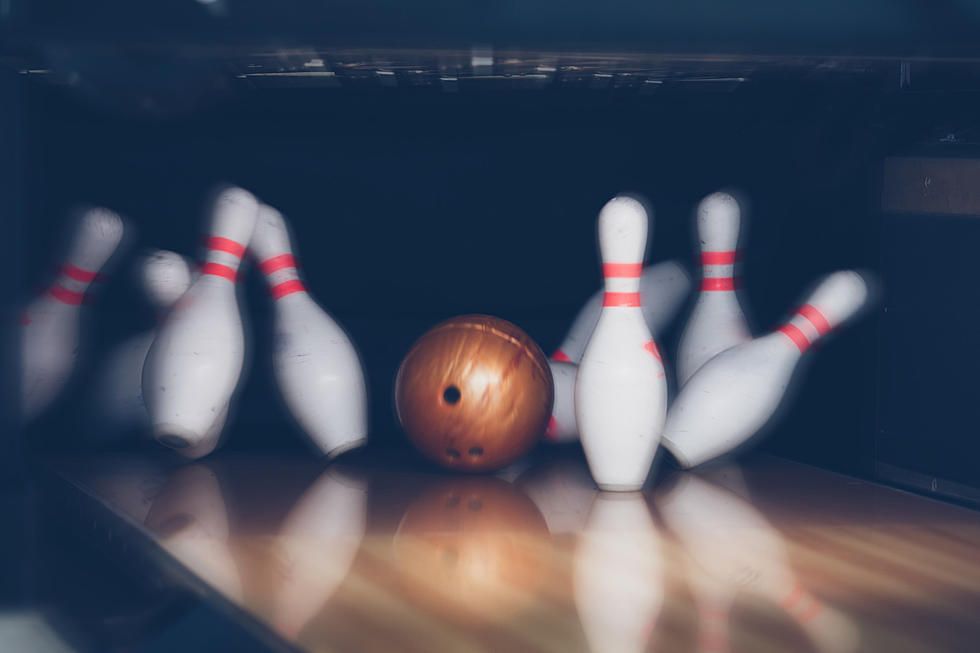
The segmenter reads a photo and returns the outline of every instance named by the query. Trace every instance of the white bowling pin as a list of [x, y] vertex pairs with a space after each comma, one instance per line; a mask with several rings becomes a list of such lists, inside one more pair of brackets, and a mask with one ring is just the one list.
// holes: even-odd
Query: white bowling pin
[[624, 653], [645, 651], [663, 603], [663, 578], [660, 539], [643, 495], [639, 493], [598, 493], [592, 506], [585, 529], [580, 535], [574, 552], [573, 565], [573, 592], [576, 606], [590, 649], [598, 653]]
[[578, 439], [574, 408], [574, 389], [578, 368], [577, 364], [569, 362], [560, 362], [552, 359], [548, 361], [552, 374], [554, 389], [554, 401], [552, 415], [544, 435], [545, 440], [551, 442], [570, 442]]
[[266, 278], [275, 301], [273, 365], [283, 399], [299, 425], [328, 458], [365, 444], [367, 436], [367, 398], [365, 378], [356, 350], [343, 328], [314, 301], [299, 278], [286, 224], [280, 213], [271, 207], [262, 205], [250, 248]]
[[258, 205], [251, 193], [239, 188], [227, 188], [218, 195], [212, 214], [205, 261], [198, 276], [178, 302], [159, 331], [147, 355], [142, 378], [142, 387], [153, 434], [157, 441], [185, 455], [200, 456], [210, 452], [217, 443], [214, 425], [225, 416], [242, 374], [245, 344], [243, 324], [238, 304], [235, 282], [242, 255], [255, 227]]
[[695, 581], [695, 586], [711, 590], [720, 607], [730, 602], [737, 592], [744, 591], [772, 602], [788, 613], [821, 651], [851, 652], [857, 649], [859, 634], [852, 620], [813, 596], [801, 584], [792, 569], [780, 534], [756, 509], [733, 493], [704, 480], [696, 474], [684, 474], [666, 495], [657, 501], [657, 507], [667, 525], [678, 537], [684, 550], [705, 576]]
[[105, 208], [93, 208], [86, 211], [80, 220], [66, 260], [60, 269], [58, 277], [45, 293], [33, 301], [26, 309], [22, 318], [21, 343], [22, 350], [21, 377], [22, 414], [27, 421], [34, 418], [54, 400], [69, 378], [76, 362], [79, 344], [80, 309], [86, 291], [118, 246], [123, 236], [123, 222], [117, 214]]
[[738, 244], [741, 219], [739, 206], [735, 198], [726, 193], [718, 192], [705, 197], [699, 204], [696, 217], [702, 275], [700, 291], [694, 307], [682, 333], [677, 352], [677, 379], [681, 387], [706, 362], [719, 353], [752, 338], [737, 293], [739, 281], [736, 271], [739, 255]]
[[[640, 280], [640, 291], [643, 315], [648, 327], [655, 338], [661, 334], [676, 314], [690, 290], [691, 280], [686, 270], [676, 261], [668, 261], [649, 266], [643, 270]], [[604, 292], [600, 289], [581, 308], [564, 340], [551, 357], [554, 361], [578, 363], [598, 320], [603, 303]]]
[[639, 280], [647, 238], [648, 218], [642, 203], [630, 197], [618, 196], [604, 206], [598, 218], [598, 232], [605, 284], [604, 302], [598, 322], [587, 345], [579, 368], [574, 392], [576, 423], [592, 475], [602, 490], [633, 491], [644, 484], [662, 432], [666, 410], [667, 391], [664, 370], [658, 349], [643, 318], [639, 288]]
[[768, 422], [781, 403], [801, 356], [815, 341], [851, 316], [864, 304], [868, 294], [867, 284], [857, 272], [841, 271], [827, 276], [815, 290], [805, 305], [786, 323], [771, 333], [720, 353], [709, 361], [691, 377], [672, 404], [663, 433], [663, 444], [682, 467], [689, 468], [728, 452], [746, 441]]
[[[129, 429], [145, 429], [148, 425], [148, 418], [142, 394], [141, 377], [146, 356], [156, 334], [155, 327], [125, 341], [109, 354], [97, 380], [94, 402], [98, 434], [101, 439], [119, 434]], [[163, 250], [153, 250], [140, 257], [137, 263], [139, 282], [145, 295], [157, 313], [157, 324], [162, 323], [166, 313], [186, 291], [191, 282], [191, 272], [187, 262], [182, 256], [174, 252]]]
[[332, 467], [320, 476], [304, 494], [288, 515], [277, 539], [276, 556], [279, 585], [274, 589], [272, 622], [277, 630], [288, 638], [294, 639], [308, 622], [319, 613], [325, 603], [341, 584], [351, 568], [366, 529], [367, 499], [367, 484], [353, 475], [339, 473]]

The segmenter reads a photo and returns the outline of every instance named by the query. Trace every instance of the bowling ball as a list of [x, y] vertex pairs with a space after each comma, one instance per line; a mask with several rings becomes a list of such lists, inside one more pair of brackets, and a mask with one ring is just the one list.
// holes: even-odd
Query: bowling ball
[[534, 608], [552, 572], [553, 549], [545, 521], [533, 502], [513, 485], [494, 477], [455, 477], [433, 483], [414, 500], [403, 516], [393, 541], [396, 567], [399, 571], [401, 590], [411, 602], [441, 618], [475, 626], [503, 622], [510, 616]]
[[468, 315], [452, 318], [437, 325], [422, 335], [409, 350], [398, 371], [395, 387], [396, 406], [400, 422], [412, 443], [430, 459], [450, 469], [472, 472], [490, 471], [504, 467], [527, 453], [540, 438], [548, 424], [553, 404], [553, 381], [546, 357], [530, 337], [515, 325], [495, 317], [483, 315]]

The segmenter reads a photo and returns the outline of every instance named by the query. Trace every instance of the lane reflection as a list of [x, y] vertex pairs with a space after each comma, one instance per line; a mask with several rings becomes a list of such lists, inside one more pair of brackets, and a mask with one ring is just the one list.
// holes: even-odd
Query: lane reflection
[[739, 468], [732, 466], [713, 470], [713, 477], [728, 487], [711, 482], [699, 474], [689, 473], [676, 474], [672, 479], [674, 485], [657, 496], [657, 507], [666, 525], [677, 537], [687, 557], [688, 583], [695, 597], [699, 615], [699, 647], [705, 651], [726, 651], [730, 649], [729, 614], [737, 594], [744, 592], [777, 606], [792, 618], [817, 650], [843, 653], [858, 650], [859, 632], [852, 620], [813, 596], [800, 582], [791, 568], [783, 539], [775, 528], [746, 500], [737, 493], [746, 492]]
[[573, 583], [575, 603], [590, 649], [596, 653], [612, 651], [625, 653], [644, 651], [664, 600], [661, 544], [660, 537], [643, 495], [639, 493], [603, 493], [595, 497], [584, 530], [579, 536], [573, 559]]

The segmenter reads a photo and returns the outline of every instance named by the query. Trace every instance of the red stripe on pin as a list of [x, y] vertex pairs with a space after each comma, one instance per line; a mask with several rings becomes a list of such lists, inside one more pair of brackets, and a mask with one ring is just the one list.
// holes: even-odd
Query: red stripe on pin
[[62, 274], [75, 281], [86, 283], [90, 283], [100, 278], [97, 272], [91, 272], [77, 267], [70, 263], [65, 263], [60, 270]]
[[741, 250], [733, 250], [731, 251], [710, 251], [701, 253], [701, 265], [733, 265], [741, 260]]
[[820, 335], [824, 335], [831, 330], [831, 326], [823, 314], [809, 303], [799, 309], [798, 314], [808, 320], [814, 327]]
[[662, 362], [662, 358], [654, 340], [651, 339], [644, 345], [644, 349], [650, 353], [657, 358], [657, 360]]
[[293, 255], [289, 254], [283, 254], [271, 258], [260, 263], [260, 269], [264, 275], [268, 275], [279, 270], [286, 268], [297, 268], [296, 263]]
[[785, 610], [789, 611], [793, 609], [798, 602], [805, 596], [805, 590], [799, 582], [796, 582], [790, 592], [781, 602], [781, 607]]
[[806, 351], [811, 344], [805, 334], [798, 328], [794, 325], [787, 323], [778, 328], [777, 330], [787, 336], [799, 349], [801, 353]]
[[702, 279], [701, 288], [702, 291], [732, 291], [741, 287], [740, 279], [736, 277], [707, 277]]
[[604, 307], [641, 307], [640, 292], [605, 292], [603, 304]]
[[277, 300], [288, 295], [306, 290], [304, 284], [299, 279], [293, 279], [276, 285], [271, 287], [270, 290], [271, 295]]
[[227, 238], [215, 236], [209, 236], [206, 240], [206, 248], [210, 250], [220, 251], [228, 253], [240, 258], [244, 255], [246, 247], [237, 242]]
[[573, 362], [567, 354], [560, 349], [558, 349], [551, 355], [551, 359], [560, 362]]
[[547, 428], [545, 432], [545, 438], [548, 440], [553, 441], [557, 439], [559, 430], [559, 426], [553, 415], [549, 420]]
[[237, 271], [231, 267], [217, 263], [211, 262], [206, 262], [201, 269], [201, 275], [211, 275], [225, 278], [233, 282], [235, 282], [237, 275]]
[[603, 263], [603, 276], [606, 278], [639, 278], [642, 273], [642, 263]]
[[70, 305], [78, 305], [82, 304], [84, 297], [84, 293], [70, 290], [56, 283], [47, 290], [54, 298], [63, 303]]

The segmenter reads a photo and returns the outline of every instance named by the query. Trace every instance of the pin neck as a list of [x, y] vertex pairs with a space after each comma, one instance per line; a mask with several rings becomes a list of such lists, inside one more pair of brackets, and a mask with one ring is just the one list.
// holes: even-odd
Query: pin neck
[[787, 322], [778, 328], [777, 332], [781, 333], [792, 341], [802, 354], [808, 349], [820, 338], [832, 330], [832, 326], [826, 317], [817, 308], [807, 303], [799, 309]]
[[267, 259], [258, 264], [269, 285], [270, 294], [277, 300], [295, 293], [306, 293], [306, 288], [299, 276], [296, 262], [293, 254], [285, 253]]
[[201, 269], [201, 276], [215, 276], [236, 282], [241, 259], [245, 252], [245, 246], [231, 239], [218, 236], [206, 236], [205, 241], [206, 250], [205, 261]]
[[91, 283], [104, 281], [104, 277], [96, 272], [82, 269], [67, 261], [59, 270], [59, 275], [53, 284], [48, 288], [47, 293], [57, 301], [69, 305], [76, 306], [84, 303], [87, 289]]
[[642, 272], [642, 263], [614, 263], [603, 263], [603, 273], [605, 290], [603, 307], [641, 307], [641, 300], [639, 291], [640, 279]]
[[700, 259], [702, 273], [701, 290], [710, 292], [725, 291], [732, 291], [741, 288], [741, 280], [736, 268], [740, 264], [742, 255], [741, 250], [727, 250], [723, 251], [702, 251]]

